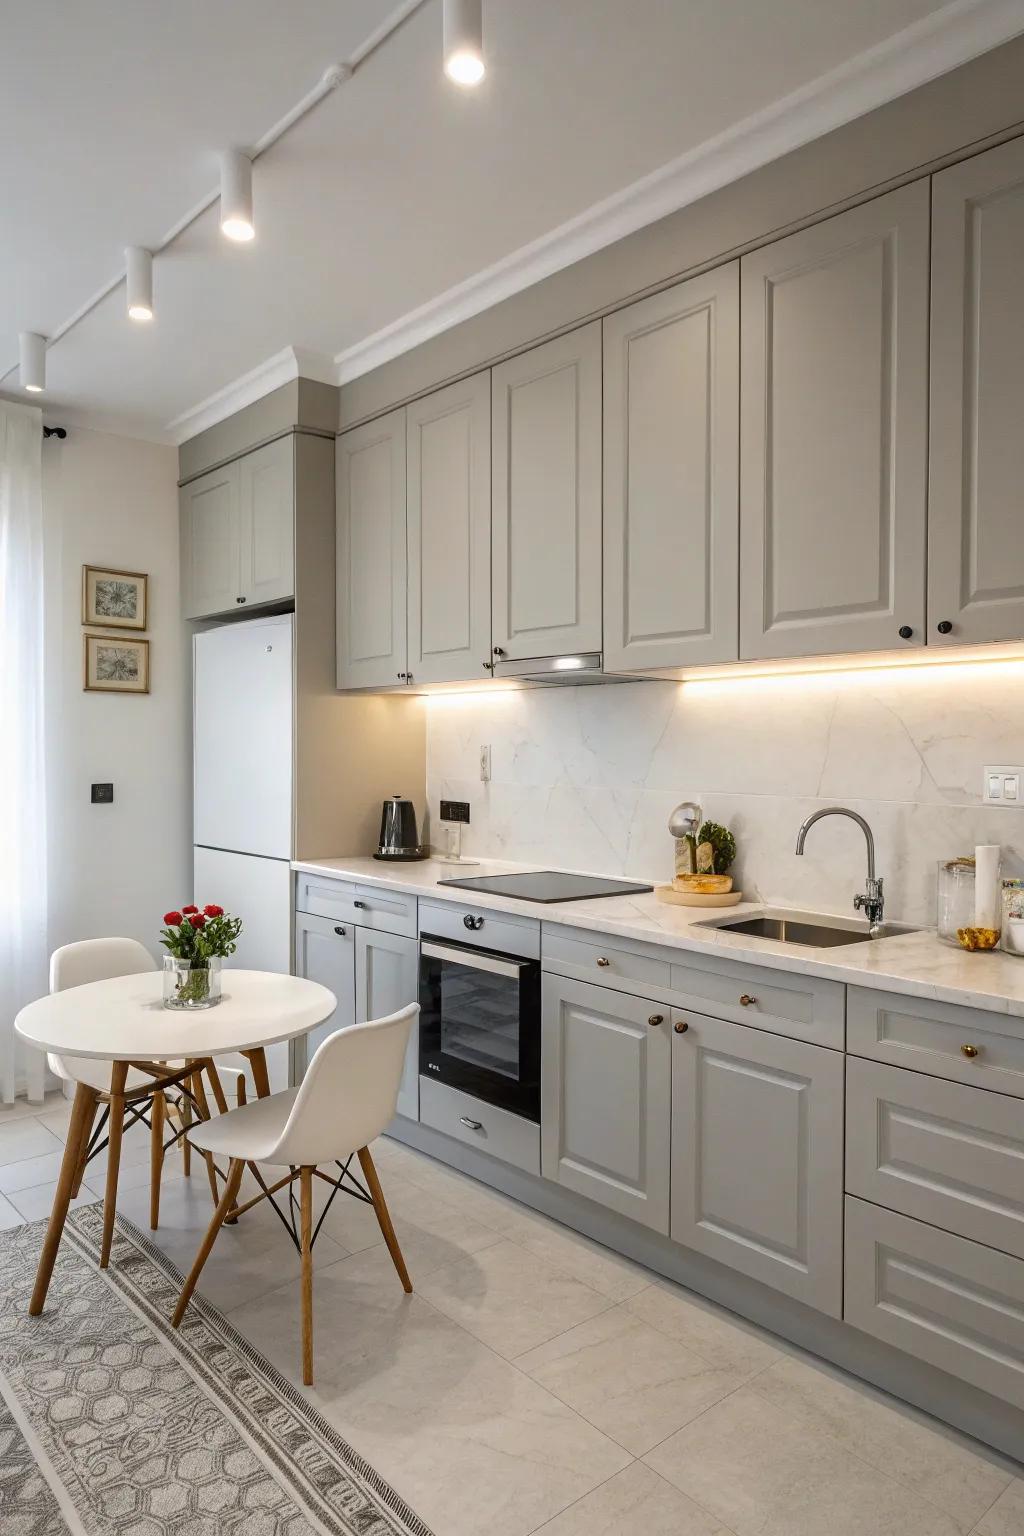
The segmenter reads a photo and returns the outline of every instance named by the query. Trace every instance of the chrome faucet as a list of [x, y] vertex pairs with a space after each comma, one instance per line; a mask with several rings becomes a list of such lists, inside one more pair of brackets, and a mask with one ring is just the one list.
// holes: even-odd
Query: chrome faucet
[[802, 857], [807, 832], [814, 823], [825, 817], [832, 815], [846, 816], [856, 822], [864, 833], [867, 846], [867, 882], [865, 891], [854, 896], [854, 910], [865, 912], [872, 935], [881, 928], [884, 908], [883, 879], [875, 875], [875, 855], [873, 834], [867, 821], [857, 812], [840, 806], [831, 806], [819, 810], [811, 814], [800, 827], [797, 838], [795, 852]]

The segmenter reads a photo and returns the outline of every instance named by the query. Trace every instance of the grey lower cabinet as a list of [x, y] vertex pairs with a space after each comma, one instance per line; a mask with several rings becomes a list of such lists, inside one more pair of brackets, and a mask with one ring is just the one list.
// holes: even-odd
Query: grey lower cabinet
[[940, 172], [933, 179], [928, 606], [928, 644], [944, 645], [1017, 639], [1024, 636], [1024, 543], [1020, 536], [1020, 487], [1024, 478], [1024, 385], [1021, 368], [1024, 338], [1024, 139], [1017, 139]]
[[327, 918], [300, 911], [295, 916], [294, 973], [328, 987], [338, 1000], [338, 1008], [332, 1016], [307, 1034], [302, 1060], [296, 1052], [296, 1076], [301, 1076], [320, 1043], [336, 1030], [356, 1023], [355, 959], [356, 955], [356, 930], [352, 925], [337, 923]]
[[495, 366], [492, 371], [492, 625], [495, 659], [519, 660], [571, 652], [596, 652], [602, 648], [602, 323], [596, 321]]
[[842, 1314], [842, 1246], [844, 1054], [704, 1015], [676, 1010], [672, 1011], [672, 1191], [670, 1236], [675, 1240], [838, 1319]]
[[295, 438], [289, 433], [182, 486], [179, 493], [182, 555], [182, 605], [185, 618], [203, 618], [250, 606], [284, 600], [294, 594]]
[[336, 446], [336, 600], [337, 686], [341, 689], [397, 687], [406, 681], [408, 671], [407, 644], [406, 469], [406, 415], [404, 407], [339, 436]]
[[737, 578], [739, 519], [739, 263], [733, 262], [613, 313], [603, 321], [604, 400], [604, 666], [609, 671], [637, 672], [736, 660], [738, 655]]
[[668, 1008], [646, 1000], [552, 974], [543, 978], [541, 1166], [543, 1177], [664, 1234], [669, 1226], [671, 1039]]
[[[416, 939], [357, 927], [355, 933], [355, 1022], [387, 1016], [418, 1000], [418, 944]], [[412, 1120], [419, 1119], [419, 1046], [418, 1029], [414, 1026], [410, 1037], [397, 1104], [398, 1112]]]
[[[891, 650], [924, 642], [928, 421], [929, 181], [925, 178], [782, 239], [742, 258], [740, 656], [747, 659]], [[1024, 555], [1014, 547], [1014, 570], [1020, 570]]]

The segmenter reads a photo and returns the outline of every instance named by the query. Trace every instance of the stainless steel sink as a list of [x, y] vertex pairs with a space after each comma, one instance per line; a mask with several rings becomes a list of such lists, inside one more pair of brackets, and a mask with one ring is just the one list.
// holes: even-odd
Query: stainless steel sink
[[820, 948], [857, 944], [916, 931], [910, 926], [891, 922], [883, 924], [872, 933], [863, 921], [821, 914], [775, 909], [768, 909], [754, 916], [706, 919], [694, 925], [712, 927], [747, 936], [791, 944]]

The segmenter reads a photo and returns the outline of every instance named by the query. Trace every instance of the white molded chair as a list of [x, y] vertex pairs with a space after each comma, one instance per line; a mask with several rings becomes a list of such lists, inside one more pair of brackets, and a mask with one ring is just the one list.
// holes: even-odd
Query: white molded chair
[[[238, 1215], [298, 1179], [300, 1183], [300, 1231], [283, 1216], [302, 1257], [302, 1344], [304, 1384], [312, 1385], [312, 1247], [320, 1224], [314, 1232], [312, 1191], [314, 1175], [332, 1186], [331, 1200], [340, 1191], [373, 1204], [382, 1233], [406, 1293], [413, 1289], [368, 1146], [394, 1116], [408, 1041], [420, 1005], [413, 1004], [395, 1014], [339, 1030], [320, 1043], [300, 1086], [248, 1104], [201, 1124], [191, 1135], [197, 1148], [230, 1160], [226, 1186], [180, 1297], [171, 1323], [178, 1327], [224, 1220]], [[234, 1207], [246, 1163], [250, 1166], [263, 1192], [238, 1208]], [[256, 1164], [288, 1166], [290, 1172], [268, 1188]], [[352, 1156], [357, 1156], [367, 1188], [348, 1170]], [[337, 1180], [319, 1169], [320, 1163], [336, 1163], [342, 1170]]]

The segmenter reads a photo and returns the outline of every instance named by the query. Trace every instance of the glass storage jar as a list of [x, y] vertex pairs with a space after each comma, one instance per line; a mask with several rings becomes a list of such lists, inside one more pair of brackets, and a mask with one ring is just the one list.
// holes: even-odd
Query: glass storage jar
[[937, 884], [937, 932], [940, 939], [959, 948], [970, 950], [994, 949], [999, 939], [999, 928], [981, 927], [976, 924], [976, 861], [974, 857], [962, 857], [939, 861]]

